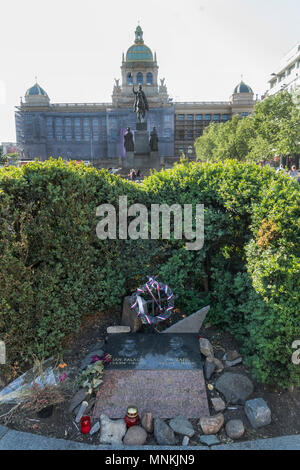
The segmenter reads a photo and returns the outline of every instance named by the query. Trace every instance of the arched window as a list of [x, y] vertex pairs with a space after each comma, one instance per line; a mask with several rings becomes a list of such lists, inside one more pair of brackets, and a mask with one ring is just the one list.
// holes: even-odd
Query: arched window
[[133, 83], [133, 77], [131, 73], [128, 73], [127, 76], [127, 83], [128, 85], [132, 85]]
[[147, 75], [147, 85], [152, 85], [153, 81], [153, 77], [151, 72], [148, 72]]
[[143, 83], [143, 75], [140, 71], [138, 74], [137, 72], [137, 83], [138, 85], [142, 85]]

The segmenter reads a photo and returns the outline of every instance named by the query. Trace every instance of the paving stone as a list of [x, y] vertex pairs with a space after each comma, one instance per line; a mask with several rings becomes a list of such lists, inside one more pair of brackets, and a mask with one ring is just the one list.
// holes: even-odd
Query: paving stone
[[175, 436], [174, 432], [163, 420], [159, 418], [155, 418], [154, 421], [154, 435], [158, 444], [161, 445], [174, 445], [175, 443]]
[[230, 444], [224, 445], [220, 445], [211, 447], [212, 450], [300, 450], [300, 435], [293, 435], [289, 436], [285, 436], [273, 438], [262, 439], [237, 443]]
[[200, 442], [208, 446], [210, 446], [218, 444], [220, 442], [218, 438], [214, 435], [213, 434], [211, 435], [201, 435], [200, 438]]
[[173, 430], [176, 433], [188, 436], [188, 437], [192, 437], [195, 433], [194, 429], [192, 425], [188, 419], [183, 416], [179, 415], [174, 418], [170, 420], [169, 425]]
[[237, 404], [239, 403], [243, 404], [247, 399], [253, 392], [254, 388], [252, 383], [249, 378], [244, 375], [227, 372], [225, 372], [216, 380], [215, 386], [218, 391], [224, 395], [227, 403]]
[[207, 306], [196, 312], [177, 322], [170, 327], [161, 332], [163, 333], [198, 333], [205, 319], [210, 308], [210, 306]]
[[245, 404], [245, 413], [253, 428], [259, 428], [271, 424], [271, 411], [264, 399], [260, 398], [256, 398], [248, 401]]

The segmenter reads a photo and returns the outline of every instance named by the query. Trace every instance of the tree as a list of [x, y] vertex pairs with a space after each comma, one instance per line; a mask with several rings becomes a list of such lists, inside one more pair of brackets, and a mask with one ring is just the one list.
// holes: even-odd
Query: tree
[[6, 161], [6, 156], [3, 155], [3, 147], [1, 144], [0, 149], [0, 164], [2, 164], [3, 165]]

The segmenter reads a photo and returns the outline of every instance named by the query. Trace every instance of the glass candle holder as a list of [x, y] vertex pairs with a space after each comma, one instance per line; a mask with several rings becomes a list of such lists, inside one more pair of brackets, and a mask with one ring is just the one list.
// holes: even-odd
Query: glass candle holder
[[125, 417], [125, 421], [127, 428], [137, 425], [139, 421], [138, 411], [136, 407], [135, 406], [131, 406], [127, 408], [127, 412]]
[[81, 433], [84, 434], [88, 434], [91, 428], [90, 416], [83, 416], [80, 421], [81, 425]]

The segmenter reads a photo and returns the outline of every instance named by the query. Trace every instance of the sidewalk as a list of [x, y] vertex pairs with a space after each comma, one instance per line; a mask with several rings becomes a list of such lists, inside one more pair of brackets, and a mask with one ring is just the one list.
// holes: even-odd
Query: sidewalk
[[130, 451], [139, 450], [149, 450], [158, 452], [163, 450], [178, 451], [183, 450], [192, 452], [202, 450], [300, 450], [300, 435], [285, 436], [274, 438], [263, 439], [236, 443], [225, 445], [220, 444], [211, 447], [201, 446], [145, 446], [105, 446], [101, 445], [97, 446], [61, 439], [51, 438], [39, 435], [16, 431], [0, 425], [0, 450], [113, 450], [111, 451], [124, 450]]

